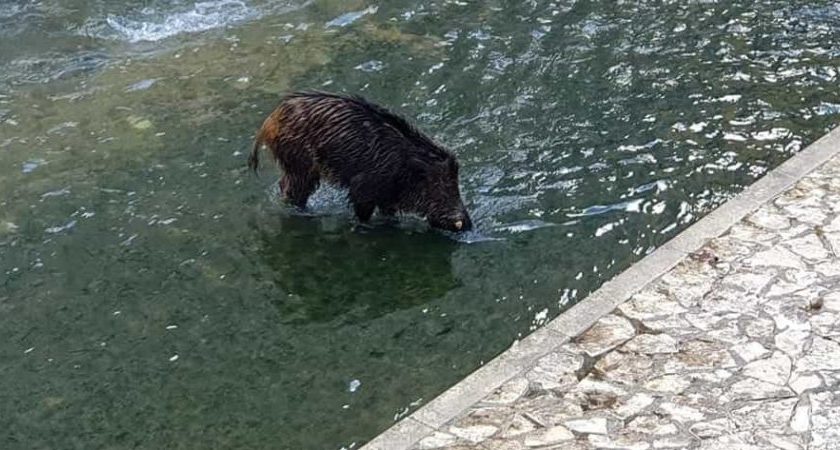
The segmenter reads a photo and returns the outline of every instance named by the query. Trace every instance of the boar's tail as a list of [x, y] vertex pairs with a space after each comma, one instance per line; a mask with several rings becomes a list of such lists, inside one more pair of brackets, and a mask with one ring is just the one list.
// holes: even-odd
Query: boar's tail
[[258, 133], [254, 141], [253, 147], [248, 158], [248, 166], [253, 172], [257, 173], [259, 165], [259, 153], [260, 149], [263, 144], [264, 134], [262, 128]]
[[256, 173], [259, 166], [259, 152], [262, 146], [267, 144], [275, 155], [277, 150], [276, 146], [281, 134], [281, 125], [282, 113], [279, 108], [277, 109], [264, 121], [255, 138], [252, 150], [248, 159], [248, 167]]

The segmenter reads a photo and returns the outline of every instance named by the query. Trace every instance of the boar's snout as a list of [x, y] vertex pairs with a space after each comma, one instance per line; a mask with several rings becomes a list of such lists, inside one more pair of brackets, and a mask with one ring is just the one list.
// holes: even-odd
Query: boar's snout
[[472, 220], [466, 210], [462, 210], [461, 212], [448, 216], [431, 218], [429, 220], [431, 226], [448, 231], [455, 232], [464, 232], [472, 230], [473, 226]]
[[469, 215], [465, 209], [460, 215], [462, 217], [454, 222], [454, 225], [457, 230], [462, 232], [471, 231], [473, 227], [473, 224]]

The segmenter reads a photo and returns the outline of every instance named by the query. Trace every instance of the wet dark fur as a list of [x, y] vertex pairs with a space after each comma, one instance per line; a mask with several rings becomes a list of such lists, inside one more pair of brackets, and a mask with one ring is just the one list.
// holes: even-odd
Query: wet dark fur
[[401, 117], [360, 97], [352, 97], [320, 92], [305, 92], [288, 95], [264, 122], [257, 135], [248, 163], [252, 170], [257, 171], [259, 150], [263, 144], [271, 151], [283, 172], [280, 184], [284, 197], [295, 206], [304, 208], [308, 199], [322, 181], [347, 188], [349, 199], [358, 218], [363, 222], [368, 220], [377, 208], [381, 214], [390, 216], [399, 211], [425, 216], [432, 226], [453, 231], [466, 231], [473, 225], [461, 199], [458, 181], [459, 165], [454, 155], [434, 142]]

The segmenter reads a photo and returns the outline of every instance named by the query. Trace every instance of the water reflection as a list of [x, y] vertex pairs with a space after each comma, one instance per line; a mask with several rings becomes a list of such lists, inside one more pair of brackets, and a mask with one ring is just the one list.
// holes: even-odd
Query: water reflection
[[258, 232], [262, 243], [259, 253], [276, 275], [271, 281], [279, 288], [278, 297], [274, 299], [282, 321], [289, 323], [324, 322], [335, 321], [342, 323], [372, 320], [396, 310], [424, 304], [439, 298], [460, 284], [452, 272], [451, 257], [459, 244], [444, 236], [434, 233], [408, 231], [392, 223], [375, 222], [369, 227], [353, 227], [341, 217], [307, 217], [298, 215], [280, 214], [275, 219], [260, 223]]

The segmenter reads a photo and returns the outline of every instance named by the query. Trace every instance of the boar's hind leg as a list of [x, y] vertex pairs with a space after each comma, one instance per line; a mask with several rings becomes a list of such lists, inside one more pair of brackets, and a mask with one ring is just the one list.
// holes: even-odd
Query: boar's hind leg
[[309, 198], [317, 188], [319, 183], [318, 175], [310, 174], [303, 176], [292, 175], [286, 174], [281, 181], [281, 186], [285, 199], [290, 203], [300, 209], [304, 209]]

